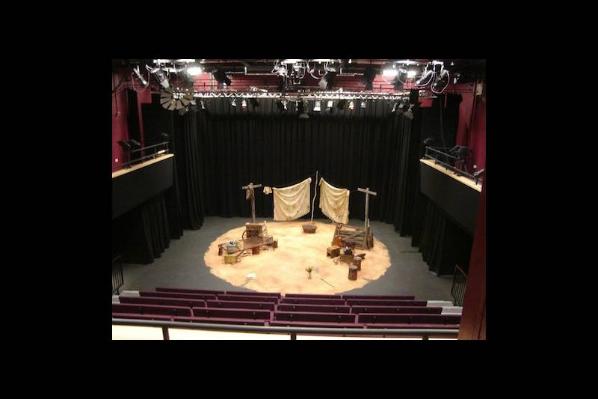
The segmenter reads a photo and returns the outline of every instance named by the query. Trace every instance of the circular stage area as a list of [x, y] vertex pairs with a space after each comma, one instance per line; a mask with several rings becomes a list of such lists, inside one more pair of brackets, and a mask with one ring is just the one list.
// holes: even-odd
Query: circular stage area
[[[370, 250], [355, 249], [354, 254], [367, 253], [355, 281], [348, 279], [349, 265], [326, 256], [326, 250], [331, 244], [336, 225], [316, 222], [317, 228], [315, 235], [303, 233], [302, 226], [309, 221], [267, 222], [268, 234], [278, 241], [278, 249], [262, 247], [260, 254], [239, 257], [239, 262], [234, 264], [224, 264], [224, 256], [218, 256], [218, 245], [230, 240], [240, 240], [245, 229], [245, 225], [228, 231], [212, 242], [204, 256], [204, 260], [211, 273], [237, 287], [243, 287], [260, 292], [335, 294], [363, 287], [368, 283], [381, 277], [390, 266], [390, 256], [385, 245], [374, 237], [374, 247]], [[308, 279], [307, 267], [312, 267], [311, 279]]]

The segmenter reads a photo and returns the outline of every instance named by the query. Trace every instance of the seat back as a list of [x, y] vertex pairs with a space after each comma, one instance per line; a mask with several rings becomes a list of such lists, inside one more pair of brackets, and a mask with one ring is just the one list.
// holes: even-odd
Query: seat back
[[238, 309], [205, 308], [193, 308], [193, 317], [214, 318], [245, 319], [256, 319], [269, 320], [271, 317], [271, 312], [266, 310]]
[[187, 307], [177, 306], [171, 306], [157, 305], [118, 303], [120, 304], [112, 303], [112, 313], [122, 313], [145, 314], [163, 315], [182, 316], [191, 316], [191, 309]]
[[347, 303], [342, 299], [327, 299], [305, 298], [291, 298], [285, 297], [280, 300], [279, 304], [289, 304], [322, 305], [343, 306]]
[[156, 297], [142, 296], [136, 297], [124, 296], [120, 296], [119, 299], [120, 303], [152, 304], [156, 305], [175, 306], [198, 307], [205, 307], [205, 301], [203, 300], [182, 298], [170, 298]]
[[259, 292], [255, 292], [247, 291], [249, 292], [237, 291], [227, 291], [220, 294], [232, 295], [243, 296], [258, 296], [271, 297], [275, 297], [280, 298], [282, 294], [278, 293]]
[[226, 292], [225, 291], [215, 290], [191, 289], [177, 288], [173, 288], [157, 287], [155, 290], [159, 292], [170, 292], [187, 293], [206, 294], [210, 294], [214, 295]]
[[325, 299], [342, 299], [342, 295], [336, 295], [316, 294], [285, 294], [285, 298], [304, 298]]
[[352, 299], [348, 299], [347, 303], [352, 306], [358, 305], [359, 306], [392, 306], [396, 307], [403, 306], [426, 306], [428, 301], [403, 300], [386, 300], [378, 299], [374, 300]]
[[415, 296], [409, 295], [342, 295], [342, 299], [347, 299], [370, 300], [374, 300], [378, 299], [387, 300], [415, 300]]
[[274, 311], [275, 307], [275, 303], [267, 302], [259, 302], [237, 301], [229, 301], [211, 300], [206, 301], [206, 306], [210, 308], [218, 308], [241, 309], [245, 308], [250, 309], [258, 309]]
[[338, 306], [330, 305], [314, 305], [292, 304], [280, 304], [276, 306], [276, 311], [291, 312], [303, 312], [326, 313], [351, 313], [351, 307], [342, 305]]
[[280, 300], [278, 297], [268, 296], [263, 296], [241, 295], [237, 295], [219, 294], [216, 299], [223, 301], [238, 301], [259, 302], [263, 302], [276, 303]]
[[442, 308], [436, 308], [421, 306], [395, 307], [397, 306], [360, 306], [356, 305], [351, 307], [351, 312], [356, 314], [365, 313], [393, 314], [442, 314]]
[[273, 315], [273, 320], [284, 321], [302, 321], [325, 322], [348, 323], [355, 323], [356, 319], [356, 315], [344, 313], [324, 313], [302, 312], [284, 312], [276, 311]]
[[158, 292], [142, 291], [138, 293], [142, 297], [150, 297], [173, 298], [184, 298], [200, 300], [217, 299], [216, 294], [203, 294], [191, 293], [169, 292]]

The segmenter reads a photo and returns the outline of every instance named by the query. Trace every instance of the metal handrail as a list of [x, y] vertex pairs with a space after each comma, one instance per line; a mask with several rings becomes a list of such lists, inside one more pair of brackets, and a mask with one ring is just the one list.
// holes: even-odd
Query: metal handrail
[[[151, 158], [155, 158], [160, 153], [157, 151], [152, 153], [121, 164], [122, 168], [130, 166], [134, 164], [139, 163]], [[169, 152], [169, 141], [158, 143], [153, 145], [144, 147], [134, 150], [130, 150], [129, 153], [131, 154], [148, 150], [149, 149], [156, 148], [162, 146], [164, 147], [164, 152], [167, 153]]]
[[112, 325], [146, 326], [147, 327], [161, 327], [164, 339], [169, 340], [168, 328], [177, 328], [197, 330], [208, 330], [246, 332], [265, 333], [277, 333], [290, 334], [292, 340], [296, 339], [297, 334], [345, 335], [377, 335], [389, 336], [393, 335], [412, 336], [421, 336], [426, 341], [429, 337], [440, 336], [451, 336], [455, 337], [459, 331], [458, 329], [376, 329], [354, 328], [328, 328], [306, 327], [252, 326], [230, 325], [207, 323], [198, 323], [146, 320], [121, 319], [113, 318]]
[[[453, 298], [453, 302], [455, 306], [462, 306], [463, 304], [464, 296], [467, 285], [467, 274], [456, 264], [453, 276], [453, 280], [451, 288], [451, 294]], [[458, 281], [458, 277], [460, 277], [460, 281]]]
[[443, 161], [433, 155], [428, 154], [428, 151], [432, 151], [442, 155], [442, 156], [446, 158], [450, 158], [454, 160], [460, 160], [459, 158], [434, 148], [428, 146], [425, 150], [424, 157], [426, 159], [431, 159], [435, 161], [435, 163], [439, 164], [452, 171], [458, 175], [465, 176], [473, 181], [478, 185], [478, 179], [473, 175], [454, 166], [449, 163]]

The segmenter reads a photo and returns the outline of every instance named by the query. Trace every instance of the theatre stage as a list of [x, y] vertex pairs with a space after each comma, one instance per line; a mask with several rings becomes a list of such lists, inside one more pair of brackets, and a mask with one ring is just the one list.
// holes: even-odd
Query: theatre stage
[[[303, 233], [302, 226], [306, 221], [299, 220], [290, 222], [266, 222], [268, 233], [278, 240], [278, 249], [262, 249], [260, 254], [239, 257], [240, 261], [234, 264], [225, 264], [224, 257], [218, 255], [218, 244], [233, 240], [240, 240], [246, 227], [241, 226], [228, 231], [212, 242], [204, 256], [204, 261], [211, 273], [237, 287], [242, 287], [261, 292], [333, 294], [349, 291], [363, 286], [380, 278], [390, 266], [390, 257], [386, 246], [374, 237], [374, 247], [369, 250], [355, 249], [355, 254], [366, 253], [356, 280], [348, 280], [349, 265], [326, 256], [326, 250], [331, 244], [335, 229], [335, 224], [329, 223], [314, 222], [317, 227], [316, 233], [312, 234]], [[310, 280], [306, 270], [308, 266], [313, 268]]]
[[[170, 287], [222, 290], [252, 291], [246, 286], [236, 286], [215, 275], [205, 262], [205, 255], [212, 243], [228, 231], [237, 228], [241, 228], [248, 219], [236, 217], [229, 218], [217, 217], [206, 217], [201, 228], [197, 230], [186, 230], [181, 238], [171, 240], [168, 248], [150, 264], [124, 264], [124, 290], [153, 290], [157, 287]], [[390, 267], [377, 279], [345, 293], [369, 295], [414, 295], [418, 298], [445, 300], [451, 300], [450, 290], [453, 276], [437, 276], [430, 272], [428, 265], [423, 261], [421, 253], [411, 245], [411, 237], [401, 237], [395, 230], [393, 225], [376, 221], [371, 221], [375, 238], [385, 245], [390, 256]], [[322, 247], [326, 247], [330, 244], [332, 233], [323, 236], [316, 233], [316, 237], [323, 237]], [[363, 224], [363, 220], [352, 219], [349, 224], [357, 226]], [[335, 225], [323, 219], [318, 222], [329, 226], [331, 232]], [[371, 262], [367, 255], [363, 267], [364, 272]], [[271, 226], [274, 222], [267, 220], [268, 230], [274, 231]], [[263, 252], [254, 258], [260, 260], [267, 252]], [[323, 262], [327, 261], [324, 250], [322, 257], [318, 256]], [[318, 278], [318, 273], [313, 273], [314, 283]], [[244, 257], [241, 262], [247, 261], [251, 257]], [[284, 249], [283, 243], [276, 251]], [[303, 271], [303, 277], [307, 279], [307, 273]], [[264, 218], [258, 218], [257, 222], [262, 222]], [[242, 262], [237, 265], [244, 267]], [[299, 224], [306, 222], [302, 219]], [[378, 247], [377, 241], [374, 250]], [[278, 268], [283, 268], [282, 263]]]

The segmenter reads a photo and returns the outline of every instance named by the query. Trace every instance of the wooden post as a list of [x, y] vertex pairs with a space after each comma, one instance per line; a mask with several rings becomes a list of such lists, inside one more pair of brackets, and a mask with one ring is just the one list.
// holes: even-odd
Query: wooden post
[[248, 195], [250, 196], [252, 209], [252, 223], [255, 223], [255, 203], [254, 188], [257, 188], [263, 186], [260, 184], [255, 185], [251, 182], [246, 186], [242, 186], [242, 189], [248, 191]]
[[362, 188], [358, 188], [358, 191], [363, 192], [364, 192], [366, 196], [365, 209], [365, 228], [367, 234], [367, 229], [369, 226], [369, 219], [368, 215], [369, 209], [369, 195], [372, 195], [377, 196], [377, 193], [369, 190], [369, 187], [364, 189]]

